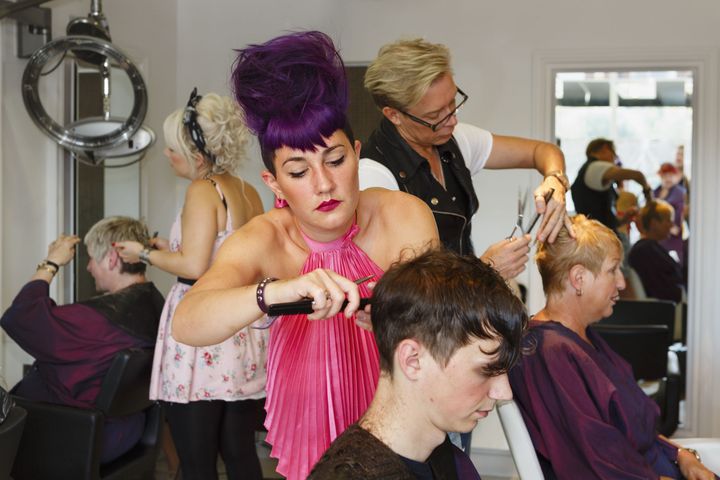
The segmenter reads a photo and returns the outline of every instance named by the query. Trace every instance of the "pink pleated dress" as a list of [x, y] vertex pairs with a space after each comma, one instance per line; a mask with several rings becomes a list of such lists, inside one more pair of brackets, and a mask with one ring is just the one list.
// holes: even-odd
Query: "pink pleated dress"
[[[306, 314], [279, 317], [272, 326], [269, 345], [266, 412], [267, 440], [273, 447], [270, 455], [279, 459], [277, 471], [290, 480], [305, 479], [314, 465], [335, 438], [349, 426], [360, 418], [370, 404], [377, 386], [379, 371], [378, 353], [373, 334], [355, 325], [354, 318], [347, 318], [341, 313], [329, 319], [309, 321]], [[352, 240], [359, 230], [355, 223], [343, 237], [328, 243], [317, 242], [303, 235], [311, 251], [302, 269], [301, 275], [322, 267], [352, 280], [374, 275], [369, 282], [379, 280], [383, 272]], [[359, 286], [362, 298], [371, 295], [367, 282]]]

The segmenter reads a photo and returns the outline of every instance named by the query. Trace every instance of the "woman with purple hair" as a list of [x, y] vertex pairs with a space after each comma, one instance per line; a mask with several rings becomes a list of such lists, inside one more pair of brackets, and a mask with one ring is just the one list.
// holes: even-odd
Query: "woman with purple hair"
[[370, 296], [368, 281], [376, 281], [391, 264], [437, 245], [438, 236], [431, 212], [417, 197], [375, 188], [359, 192], [358, 167], [360, 144], [354, 140], [346, 118], [348, 97], [344, 66], [330, 38], [318, 31], [289, 34], [240, 51], [232, 76], [235, 96], [245, 112], [247, 125], [258, 135], [264, 165], [263, 179], [276, 196], [276, 208], [253, 219], [224, 243], [212, 267], [187, 294], [177, 309], [172, 333], [179, 341], [194, 345], [216, 344], [263, 317], [271, 304], [313, 299], [313, 314], [283, 315], [272, 323], [268, 355], [267, 414], [268, 441], [273, 445], [272, 456], [279, 458], [278, 471], [290, 479], [304, 479], [331, 442], [362, 415], [373, 397], [379, 374], [377, 350], [372, 334], [356, 324], [356, 314], [366, 321], [368, 312], [359, 310], [360, 298]]

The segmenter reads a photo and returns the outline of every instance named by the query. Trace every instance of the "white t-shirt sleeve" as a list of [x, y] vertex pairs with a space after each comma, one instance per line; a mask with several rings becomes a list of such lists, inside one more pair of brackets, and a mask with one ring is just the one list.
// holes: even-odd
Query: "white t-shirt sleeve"
[[596, 160], [589, 164], [585, 172], [584, 180], [586, 185], [591, 189], [597, 191], [606, 191], [611, 187], [612, 182], [603, 183], [603, 177], [608, 170], [614, 166], [611, 162]]
[[364, 190], [373, 187], [380, 187], [392, 190], [400, 190], [395, 178], [388, 168], [376, 161], [366, 158], [362, 158], [359, 162], [359, 178], [360, 190]]
[[483, 169], [492, 150], [493, 144], [493, 135], [488, 131], [475, 126], [463, 123], [458, 123], [454, 129], [453, 136], [457, 142], [466, 164], [472, 177]]

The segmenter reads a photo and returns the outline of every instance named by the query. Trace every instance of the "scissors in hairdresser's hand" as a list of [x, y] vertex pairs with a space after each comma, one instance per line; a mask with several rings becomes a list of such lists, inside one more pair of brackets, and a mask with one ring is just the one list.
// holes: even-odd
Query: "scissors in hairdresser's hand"
[[[513, 238], [519, 228], [521, 235], [530, 234], [540, 217], [540, 214], [536, 211], [532, 218], [528, 227], [524, 229], [523, 225], [524, 213], [527, 200], [529, 194], [529, 190], [526, 190], [524, 195], [519, 190], [518, 195], [518, 217], [515, 225], [511, 233], [507, 238], [508, 240]], [[552, 188], [544, 196], [546, 206], [554, 193], [554, 189]]]
[[[305, 314], [312, 314], [314, 311], [313, 307], [314, 301], [311, 299], [298, 300], [300, 301], [272, 304], [268, 306], [268, 310], [265, 321], [251, 327], [255, 329], [265, 329], [269, 328], [278, 316], [282, 315]], [[354, 280], [355, 285], [359, 285], [375, 277], [375, 275], [370, 275]], [[370, 298], [361, 298], [359, 308], [362, 309], [369, 304]], [[345, 309], [348, 303], [347, 298], [342, 305], [341, 310]]]

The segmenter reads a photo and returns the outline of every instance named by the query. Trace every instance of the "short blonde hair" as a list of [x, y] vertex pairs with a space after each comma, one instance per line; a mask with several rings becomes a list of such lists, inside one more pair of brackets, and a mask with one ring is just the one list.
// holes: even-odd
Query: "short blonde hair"
[[[94, 224], [87, 233], [84, 238], [84, 242], [88, 251], [89, 256], [96, 261], [102, 260], [108, 253], [112, 247], [112, 243], [123, 241], [135, 241], [145, 245], [149, 245], [149, 236], [147, 227], [143, 222], [130, 217], [122, 216], [111, 216], [103, 219]], [[144, 263], [129, 264], [123, 263], [121, 273], [140, 273], [144, 272], [146, 267]]]
[[610, 229], [598, 221], [589, 219], [583, 215], [576, 215], [570, 219], [577, 238], [570, 237], [569, 233], [564, 226], [553, 243], [543, 242], [539, 244], [535, 258], [542, 280], [546, 296], [555, 293], [560, 293], [564, 290], [568, 272], [575, 265], [582, 265], [596, 275], [600, 272], [603, 263], [611, 252], [618, 252], [622, 259], [623, 253], [623, 247], [617, 235]]
[[[235, 101], [228, 97], [223, 97], [213, 93], [209, 93], [202, 96], [196, 107], [198, 113], [197, 120], [205, 138], [207, 150], [215, 156], [215, 162], [210, 165], [212, 174], [219, 174], [227, 172], [237, 175], [239, 168], [246, 157], [245, 149], [249, 136], [241, 111]], [[163, 126], [165, 142], [168, 147], [177, 152], [187, 161], [192, 173], [195, 174], [195, 162], [191, 160], [200, 152], [192, 141], [183, 122], [184, 107], [173, 112], [166, 118]]]
[[371, 93], [377, 106], [381, 109], [386, 106], [401, 110], [407, 110], [419, 102], [433, 83], [444, 74], [452, 74], [449, 49], [444, 45], [431, 43], [419, 38], [406, 40], [400, 40], [381, 47], [377, 57], [370, 65], [367, 70], [364, 81], [365, 88]]

